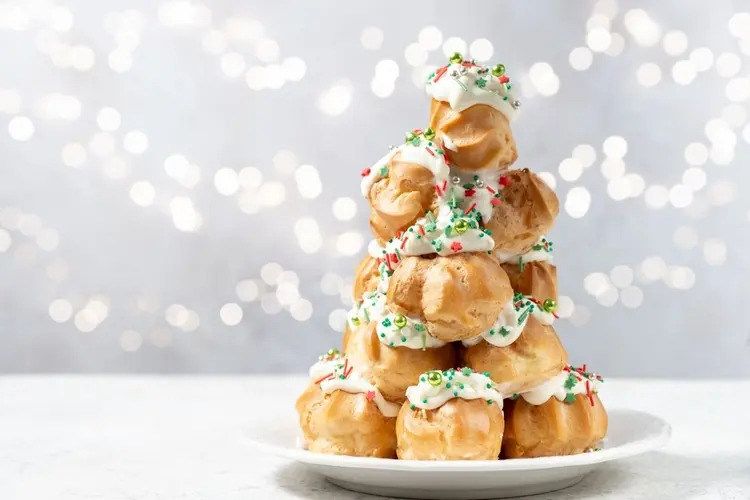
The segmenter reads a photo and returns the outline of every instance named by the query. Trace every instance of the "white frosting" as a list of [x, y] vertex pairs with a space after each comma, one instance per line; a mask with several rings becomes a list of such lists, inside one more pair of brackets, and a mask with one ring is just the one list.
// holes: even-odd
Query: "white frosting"
[[375, 403], [382, 414], [386, 417], [396, 417], [400, 409], [400, 405], [387, 401], [377, 388], [364, 379], [349, 365], [347, 360], [338, 356], [322, 359], [310, 368], [311, 381], [319, 384], [321, 389], [326, 393], [331, 393], [338, 390], [354, 394], [361, 393], [366, 394], [367, 398]]
[[501, 263], [518, 263], [522, 265], [529, 262], [546, 262], [553, 263], [552, 244], [547, 238], [543, 236], [525, 252], [521, 253], [512, 253], [497, 251], [495, 254]]
[[443, 134], [442, 133], [441, 138], [445, 147], [450, 150], [454, 152], [458, 150], [457, 148], [449, 136]]
[[363, 324], [367, 324], [371, 321], [379, 321], [389, 313], [386, 304], [386, 294], [376, 291], [374, 292], [367, 292], [363, 295], [362, 300], [355, 304], [348, 314], [348, 321], [352, 327], [357, 327]]
[[498, 318], [489, 330], [472, 339], [461, 341], [465, 347], [475, 345], [483, 339], [487, 342], [497, 347], [505, 347], [511, 345], [519, 338], [532, 314], [542, 325], [551, 325], [556, 318], [554, 313], [544, 311], [537, 300], [530, 296], [517, 295], [505, 305]]
[[477, 104], [483, 104], [491, 106], [504, 114], [509, 122], [517, 117], [519, 112], [518, 105], [513, 89], [515, 85], [504, 75], [496, 78], [488, 68], [465, 61], [461, 63], [452, 63], [440, 68], [427, 80], [425, 89], [428, 95], [439, 101], [448, 102], [452, 109], [456, 111], [461, 111]]
[[394, 148], [367, 171], [361, 180], [361, 191], [364, 198], [368, 199], [371, 188], [376, 181], [388, 175], [391, 161], [396, 154], [400, 152], [400, 160], [420, 165], [428, 169], [433, 173], [437, 185], [448, 179], [449, 168], [439, 144], [425, 138], [419, 130], [420, 135], [411, 134], [412, 139], [399, 146]]
[[451, 168], [450, 174], [460, 206], [465, 209], [472, 205], [482, 216], [482, 221], [486, 224], [491, 219], [494, 205], [502, 202], [501, 194], [503, 186], [498, 182], [503, 175], [503, 171], [494, 168], [468, 173], [462, 172], [455, 168]]
[[[420, 376], [419, 383], [415, 386], [410, 386], [406, 391], [406, 396], [413, 408], [428, 409], [434, 409], [441, 406], [451, 399], [458, 398], [467, 400], [484, 399], [490, 404], [497, 404], [501, 409], [503, 395], [498, 391], [496, 386], [488, 376], [474, 372], [470, 369], [465, 369], [427, 372]], [[430, 382], [430, 373], [439, 374], [439, 383], [433, 386]]]
[[[390, 312], [382, 318], [377, 325], [376, 330], [379, 340], [383, 343], [391, 347], [405, 347], [413, 349], [423, 349], [441, 347], [446, 343], [433, 337], [427, 332], [427, 328], [419, 319], [403, 315]], [[402, 327], [398, 325], [404, 323]]]
[[[599, 387], [602, 380], [598, 375], [591, 373], [585, 372], [585, 364], [583, 369], [577, 369], [573, 366], [569, 366], [560, 373], [528, 391], [519, 395], [527, 402], [533, 405], [540, 405], [546, 403], [552, 396], [559, 400], [571, 403], [575, 400], [575, 396], [581, 394], [588, 395], [599, 392]], [[592, 406], [594, 399], [590, 399]]]

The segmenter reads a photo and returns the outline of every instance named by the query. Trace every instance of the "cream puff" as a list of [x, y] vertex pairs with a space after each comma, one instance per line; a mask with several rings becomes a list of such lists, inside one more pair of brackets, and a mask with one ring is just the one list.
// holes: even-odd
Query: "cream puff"
[[513, 300], [507, 303], [492, 326], [479, 336], [463, 341], [462, 362], [478, 371], [487, 373], [503, 392], [507, 394], [517, 393], [527, 390], [561, 371], [567, 363], [567, 353], [551, 325], [556, 317], [554, 300], [549, 299], [543, 303], [533, 297], [516, 293]]
[[508, 278], [496, 259], [486, 254], [478, 253], [462, 253], [444, 257], [404, 257], [390, 276], [387, 297], [387, 305], [394, 313], [421, 319], [430, 335], [437, 340], [448, 342], [470, 339], [489, 329], [513, 294]]
[[387, 401], [377, 388], [362, 378], [348, 359], [344, 358], [334, 349], [321, 358], [310, 370], [310, 384], [296, 402], [296, 407], [305, 445], [308, 450], [321, 453], [368, 457], [395, 458], [396, 443], [395, 430], [396, 417], [399, 411], [399, 405]]
[[425, 86], [426, 93], [432, 97], [430, 113], [430, 126], [444, 142], [448, 158], [461, 170], [473, 172], [488, 169], [502, 169], [508, 167], [517, 160], [517, 149], [509, 124], [518, 115], [520, 104], [513, 92], [514, 85], [506, 74], [504, 65], [500, 64], [490, 67], [479, 65], [472, 61], [464, 60], [461, 54], [456, 53], [451, 56], [448, 64], [439, 68], [428, 77]]
[[607, 413], [598, 396], [599, 387], [602, 381], [601, 377], [593, 373], [587, 372], [585, 366], [578, 368], [567, 366], [558, 374], [539, 385], [511, 400], [506, 400], [505, 419], [505, 433], [503, 439], [502, 455], [506, 458], [527, 458], [576, 454], [596, 449], [607, 432], [608, 420]]
[[431, 371], [420, 376], [418, 384], [407, 389], [407, 398], [398, 415], [396, 427], [398, 458], [412, 460], [497, 460], [501, 448], [504, 424], [502, 405], [503, 396], [488, 377], [467, 368], [457, 370]]
[[537, 175], [527, 169], [509, 170], [504, 178], [506, 185], [502, 191], [503, 201], [495, 206], [491, 218], [485, 225], [491, 232], [495, 245], [495, 253], [510, 254], [517, 254], [525, 251], [537, 242], [545, 234], [550, 230], [559, 212], [559, 202], [553, 190]]
[[512, 253], [494, 252], [509, 278], [511, 285], [514, 290], [522, 294], [557, 301], [557, 271], [552, 258], [553, 243], [543, 236], [528, 249], [519, 253]]
[[440, 342], [432, 342], [426, 334], [419, 340], [409, 342], [412, 334], [420, 332], [406, 332], [407, 328], [414, 328], [415, 323], [405, 324], [400, 328], [392, 321], [387, 321], [384, 327], [382, 319], [352, 329], [346, 347], [346, 355], [352, 364], [360, 369], [361, 376], [379, 389], [386, 399], [400, 404], [404, 402], [406, 389], [424, 372], [431, 369], [447, 369], [455, 365], [455, 351], [453, 345]]

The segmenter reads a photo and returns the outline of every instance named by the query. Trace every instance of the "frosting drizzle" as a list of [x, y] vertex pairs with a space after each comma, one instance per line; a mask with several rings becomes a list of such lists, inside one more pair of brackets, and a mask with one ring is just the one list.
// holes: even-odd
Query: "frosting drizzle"
[[598, 393], [600, 385], [603, 381], [602, 377], [592, 372], [587, 372], [585, 363], [582, 367], [577, 368], [571, 365], [565, 367], [560, 373], [528, 391], [519, 395], [528, 403], [534, 405], [541, 405], [547, 402], [550, 398], [554, 397], [561, 402], [572, 403], [576, 400], [576, 395], [582, 394], [586, 395], [592, 407], [595, 401], [592, 394]]
[[488, 404], [497, 404], [502, 410], [502, 403], [503, 395], [499, 392], [495, 383], [490, 379], [488, 375], [475, 372], [469, 368], [443, 370], [436, 370], [423, 373], [420, 377], [417, 385], [408, 387], [405, 394], [411, 405], [411, 409], [419, 408], [428, 410], [438, 408], [451, 399], [458, 398], [467, 400], [480, 399], [485, 399]]

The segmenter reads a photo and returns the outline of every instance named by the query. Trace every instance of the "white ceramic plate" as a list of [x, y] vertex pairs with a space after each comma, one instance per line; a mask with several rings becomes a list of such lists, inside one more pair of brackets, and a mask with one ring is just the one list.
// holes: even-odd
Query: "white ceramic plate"
[[632, 410], [615, 409], [608, 410], [609, 418], [608, 434], [602, 450], [571, 456], [485, 461], [449, 461], [441, 462], [397, 460], [329, 455], [310, 452], [300, 448], [297, 443], [299, 433], [295, 414], [277, 415], [274, 421], [247, 430], [244, 437], [256, 449], [294, 460], [325, 476], [330, 482], [347, 489], [376, 495], [423, 499], [458, 500], [502, 498], [543, 493], [572, 486], [603, 463], [644, 453], [662, 446], [668, 439], [672, 429], [664, 420], [650, 414]]

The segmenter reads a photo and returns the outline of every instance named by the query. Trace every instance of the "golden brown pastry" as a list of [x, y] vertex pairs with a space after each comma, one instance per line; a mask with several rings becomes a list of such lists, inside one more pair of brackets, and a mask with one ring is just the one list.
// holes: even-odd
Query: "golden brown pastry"
[[407, 391], [408, 400], [402, 407], [398, 415], [396, 431], [398, 446], [397, 450], [398, 458], [410, 460], [492, 460], [497, 459], [501, 448], [504, 424], [501, 395], [487, 377], [466, 368], [461, 370], [433, 371], [423, 374], [416, 386], [411, 386]]
[[553, 307], [549, 312], [544, 310], [543, 303], [535, 302], [533, 298], [516, 294], [513, 301], [507, 305], [492, 327], [480, 337], [465, 341], [462, 353], [462, 362], [477, 371], [487, 372], [503, 393], [510, 394], [523, 392], [559, 373], [567, 363], [567, 354], [551, 324], [554, 318]]
[[508, 121], [503, 113], [487, 105], [479, 104], [459, 112], [454, 111], [447, 102], [431, 100], [429, 125], [446, 143], [445, 151], [451, 163], [464, 171], [471, 172], [492, 168], [507, 168], [517, 160], [517, 149]]
[[582, 369], [567, 367], [567, 369], [533, 390], [513, 400], [505, 400], [505, 433], [503, 439], [502, 455], [506, 458], [527, 458], [576, 454], [595, 449], [606, 435], [608, 423], [607, 413], [597, 394], [601, 378]]
[[400, 234], [412, 225], [429, 210], [437, 211], [437, 194], [436, 185], [445, 185], [449, 176], [449, 168], [440, 142], [435, 139], [434, 133], [428, 131], [427, 136], [420, 130], [416, 129], [407, 136], [407, 141], [393, 150], [374, 166], [363, 171], [362, 192], [371, 205], [370, 225], [371, 230], [381, 245]]
[[492, 236], [495, 243], [495, 251], [504, 256], [521, 253], [533, 245], [551, 228], [559, 211], [559, 202], [553, 190], [538, 176], [527, 169], [509, 171], [506, 176], [506, 186], [503, 191], [503, 202], [495, 206], [491, 218], [485, 226], [492, 232]]
[[332, 350], [310, 369], [311, 383], [297, 401], [296, 406], [306, 448], [314, 452], [342, 455], [388, 458], [395, 458], [396, 443], [395, 426], [399, 406], [385, 400], [378, 389], [359, 376], [347, 359], [340, 356]]
[[444, 257], [405, 257], [391, 275], [387, 298], [388, 307], [394, 312], [421, 318], [431, 336], [442, 341], [449, 342], [473, 338], [490, 328], [497, 318], [502, 308], [512, 297], [513, 293], [506, 275], [496, 259], [486, 254], [474, 253], [462, 253]]
[[430, 113], [430, 126], [444, 142], [449, 160], [463, 171], [474, 172], [485, 169], [508, 168], [517, 158], [516, 145], [508, 123], [517, 115], [520, 104], [513, 95], [513, 84], [505, 73], [505, 68], [501, 63], [491, 68], [479, 65], [472, 61], [464, 60], [461, 54], [455, 53], [451, 57], [447, 65], [438, 69], [428, 79], [425, 90], [432, 97]]
[[351, 334], [347, 344], [346, 355], [354, 365], [360, 368], [361, 376], [377, 387], [386, 399], [400, 404], [404, 402], [406, 389], [415, 382], [422, 373], [432, 369], [444, 370], [455, 366], [455, 351], [453, 345], [449, 344], [422, 350], [406, 347], [391, 347], [380, 341], [376, 329], [376, 323], [372, 322], [354, 329]]
[[365, 292], [370, 292], [377, 289], [380, 278], [379, 267], [381, 261], [367, 254], [360, 262], [355, 270], [353, 288], [353, 296], [357, 301], [363, 296]]
[[501, 264], [506, 273], [514, 290], [523, 294], [540, 298], [541, 300], [550, 299], [557, 301], [557, 273], [556, 266], [550, 262], [540, 261], [533, 261], [519, 266], [518, 264]]

